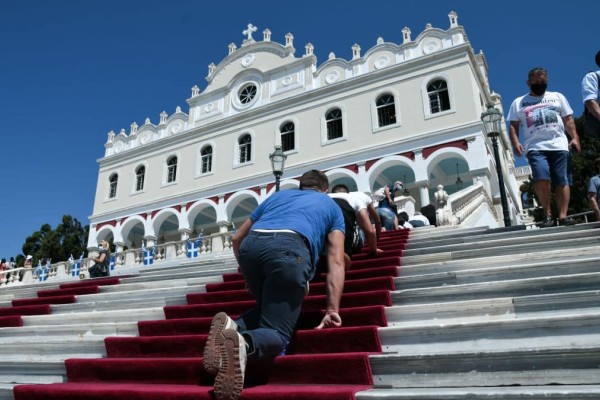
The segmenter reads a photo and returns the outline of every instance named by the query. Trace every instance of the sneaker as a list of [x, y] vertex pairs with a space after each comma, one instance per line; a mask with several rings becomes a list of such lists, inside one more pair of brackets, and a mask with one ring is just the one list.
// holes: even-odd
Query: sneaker
[[559, 221], [559, 225], [566, 226], [571, 226], [576, 224], [576, 222], [573, 218], [569, 217], [565, 218], [561, 218]]
[[236, 329], [225, 329], [218, 337], [217, 341], [222, 345], [223, 352], [222, 355], [222, 362], [214, 383], [214, 393], [217, 400], [239, 400], [243, 388], [245, 371], [247, 359], [246, 347], [246, 343], [242, 335], [238, 333]]
[[232, 329], [237, 331], [237, 324], [224, 312], [219, 312], [213, 317], [208, 337], [204, 349], [202, 361], [204, 368], [209, 374], [216, 375], [218, 372], [221, 365], [222, 351], [221, 347], [217, 340], [218, 336], [226, 329]]
[[544, 219], [544, 220], [537, 224], [542, 228], [555, 226], [554, 225], [555, 222], [551, 215], [547, 215]]

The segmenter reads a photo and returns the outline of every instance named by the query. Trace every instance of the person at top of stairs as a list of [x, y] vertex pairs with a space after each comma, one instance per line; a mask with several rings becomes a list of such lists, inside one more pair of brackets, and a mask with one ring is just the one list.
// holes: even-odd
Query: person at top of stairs
[[258, 206], [246, 221], [241, 225], [233, 239], [233, 250], [249, 290], [257, 300], [257, 306], [243, 313], [235, 322], [224, 313], [217, 313], [213, 319], [203, 354], [203, 365], [207, 372], [216, 374], [214, 391], [217, 399], [238, 399], [243, 388], [246, 360], [261, 362], [284, 354], [294, 331], [308, 287], [308, 282], [314, 275], [319, 255], [326, 242], [328, 271], [326, 282], [326, 312], [318, 328], [342, 326], [339, 310], [345, 276], [343, 251], [345, 226], [341, 210], [327, 194], [329, 184], [327, 176], [322, 171], [312, 170], [303, 174], [300, 180], [300, 190], [288, 190], [274, 193]]

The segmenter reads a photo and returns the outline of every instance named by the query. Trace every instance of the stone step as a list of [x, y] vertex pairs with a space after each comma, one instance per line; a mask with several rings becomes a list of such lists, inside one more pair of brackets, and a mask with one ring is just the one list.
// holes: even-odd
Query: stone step
[[[145, 320], [156, 320], [165, 318], [162, 307], [157, 307], [141, 308], [144, 304], [138, 304], [138, 308], [134, 309], [104, 311], [94, 312], [87, 312], [57, 313], [45, 315], [25, 316], [22, 317], [24, 326], [39, 326], [66, 325], [91, 324], [125, 322], [135, 322]], [[5, 329], [12, 329], [10, 328], [0, 328], [0, 333]]]
[[40, 323], [31, 319], [34, 317], [23, 317], [24, 321], [24, 326], [20, 327], [14, 327], [0, 328], [0, 337], [10, 340], [14, 340], [18, 344], [21, 339], [27, 337], [60, 336], [66, 337], [69, 336], [87, 336], [91, 335], [106, 336], [138, 336], [138, 330], [137, 321], [113, 322], [95, 322], [73, 323], [50, 325], [40, 325]]
[[600, 263], [597, 256], [577, 256], [567, 259], [563, 258], [556, 260], [538, 260], [531, 262], [524, 262], [518, 263], [522, 258], [512, 263], [490, 264], [484, 268], [474, 269], [470, 262], [463, 261], [462, 265], [468, 267], [458, 270], [458, 265], [454, 271], [450, 271], [416, 275], [405, 275], [406, 269], [411, 269], [413, 274], [419, 270], [418, 266], [410, 268], [400, 268], [401, 277], [395, 278], [395, 287], [399, 290], [414, 288], [487, 282], [496, 281], [545, 277], [600, 272]]
[[3, 361], [36, 361], [63, 360], [74, 357], [81, 358], [97, 358], [106, 356], [106, 352], [104, 344], [104, 336], [100, 335], [71, 335], [61, 336], [25, 336], [19, 337], [19, 346], [14, 346], [14, 337], [0, 337], [0, 346], [2, 346], [2, 357]]
[[567, 262], [578, 257], [595, 257], [600, 259], [600, 247], [596, 246], [583, 246], [570, 249], [555, 249], [542, 252], [527, 252], [515, 254], [505, 254], [501, 255], [471, 258], [467, 261], [463, 259], [433, 262], [411, 262], [411, 257], [402, 257], [402, 276], [417, 275], [479, 268], [489, 266], [516, 264], [520, 265], [527, 261], [532, 263], [553, 260], [561, 260]]
[[498, 351], [519, 351], [534, 348], [539, 351], [567, 345], [573, 348], [596, 346], [600, 349], [600, 312], [579, 314], [533, 317], [519, 317], [473, 321], [460, 321], [447, 323], [404, 326], [381, 327], [379, 331], [383, 352], [419, 356], [434, 354]]
[[374, 377], [374, 386], [382, 388], [426, 388], [471, 387], [484, 386], [488, 387], [524, 385], [528, 386], [549, 385], [600, 385], [600, 368], [598, 364], [600, 357], [600, 345], [585, 347], [557, 347], [549, 349], [526, 348], [515, 351], [494, 350], [488, 351], [475, 350], [462, 352], [422, 355], [405, 355], [391, 354], [370, 356], [370, 362]]
[[600, 245], [600, 238], [598, 235], [590, 236], [589, 231], [579, 231], [569, 232], [559, 235], [538, 235], [525, 238], [509, 239], [500, 239], [489, 241], [438, 246], [433, 245], [429, 247], [416, 249], [413, 250], [408, 247], [403, 253], [403, 257], [421, 257], [424, 263], [430, 260], [436, 260], [436, 256], [441, 256], [440, 260], [445, 260], [444, 256], [452, 253], [453, 259], [482, 257], [494, 255], [499, 255], [515, 253], [536, 252], [556, 249], [557, 245], [555, 241], [560, 240], [560, 248], [571, 248], [576, 247]]
[[419, 388], [385, 389], [375, 389], [359, 392], [355, 396], [357, 400], [471, 400], [475, 399], [498, 400], [593, 400], [600, 399], [600, 385], [546, 385], [544, 386], [490, 387], [457, 387]]
[[475, 322], [501, 320], [511, 320], [517, 318], [539, 316], [553, 316], [589, 313], [600, 313], [600, 291], [573, 292], [513, 297], [487, 298], [478, 300], [454, 301], [388, 307], [385, 312], [389, 327], [406, 327], [431, 325], [435, 326], [446, 325], [459, 322]]
[[178, 271], [172, 270], [167, 272], [163, 271], [155, 273], [148, 273], [138, 276], [124, 279], [122, 283], [133, 283], [157, 281], [161, 281], [175, 279], [182, 279], [194, 277], [204, 277], [219, 276], [224, 274], [237, 272], [237, 266], [235, 267], [226, 267], [218, 269], [185, 271], [185, 270]]
[[66, 371], [64, 361], [56, 360], [39, 361], [17, 360], [3, 360], [0, 364], [0, 384], [13, 384], [30, 383], [45, 383], [62, 382], [66, 380]]
[[600, 273], [585, 273], [568, 275], [497, 281], [462, 284], [437, 286], [421, 288], [415, 288], [395, 291], [391, 293], [393, 305], [399, 305], [433, 303], [449, 301], [472, 300], [493, 297], [520, 296], [539, 294], [600, 290]]

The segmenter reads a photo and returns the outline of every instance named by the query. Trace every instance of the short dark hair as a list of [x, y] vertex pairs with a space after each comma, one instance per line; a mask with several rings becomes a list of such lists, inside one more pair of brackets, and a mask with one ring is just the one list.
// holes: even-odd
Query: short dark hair
[[596, 54], [595, 59], [595, 61], [598, 67], [600, 67], [600, 52], [599, 50]]
[[300, 181], [300, 190], [309, 189], [317, 189], [323, 192], [327, 192], [329, 186], [329, 182], [327, 177], [322, 171], [316, 170], [311, 170], [306, 172], [301, 176]]
[[597, 158], [593, 161], [593, 165], [597, 167], [600, 167], [600, 157], [598, 158]]
[[536, 68], [532, 68], [528, 73], [528, 80], [530, 80], [532, 76], [537, 75], [535, 74], [541, 73], [547, 76], [547, 71], [545, 68], [541, 67], [534, 67]]
[[338, 184], [334, 186], [331, 191], [333, 193], [338, 193], [340, 192], [345, 193], [349, 193], [349, 190], [347, 186], [343, 184]]

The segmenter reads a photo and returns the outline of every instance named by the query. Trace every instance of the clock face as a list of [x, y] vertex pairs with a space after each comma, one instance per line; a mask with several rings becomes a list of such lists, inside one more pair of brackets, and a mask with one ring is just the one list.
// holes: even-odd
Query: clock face
[[181, 131], [183, 127], [183, 124], [179, 121], [178, 121], [174, 123], [171, 128], [171, 132], [175, 134]]
[[332, 71], [328, 73], [327, 74], [325, 78], [326, 83], [331, 84], [331, 83], [335, 83], [339, 78], [340, 77], [340, 73], [337, 71]]
[[119, 153], [124, 149], [124, 143], [122, 141], [118, 141], [114, 146], [114, 152], [118, 154]]
[[141, 144], [145, 144], [149, 142], [150, 140], [150, 136], [151, 136], [149, 132], [145, 132], [140, 138], [140, 142]]

